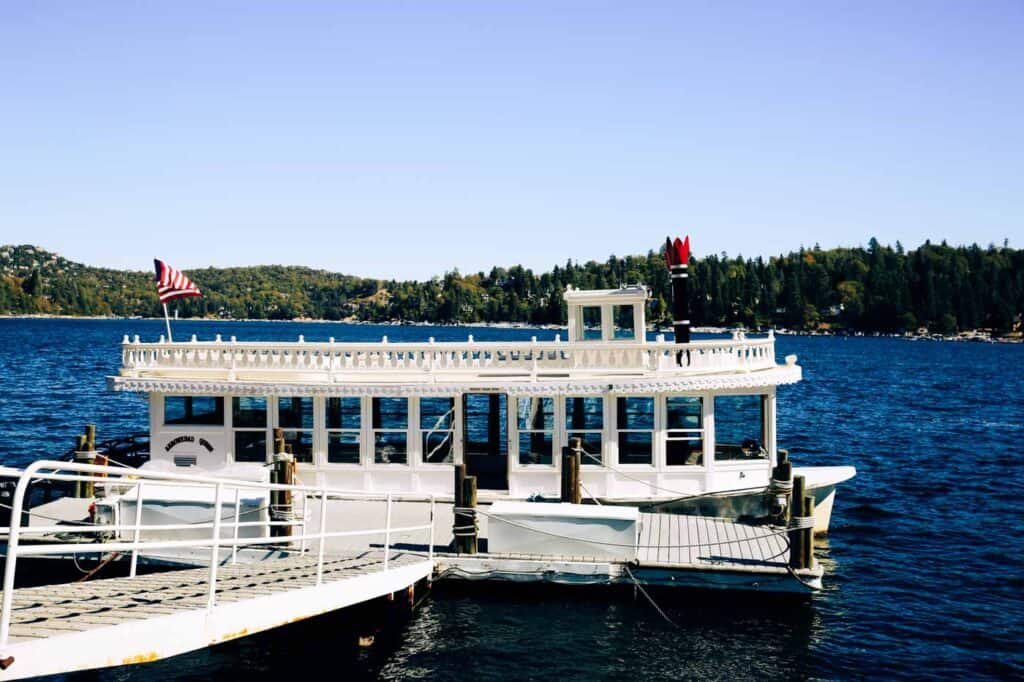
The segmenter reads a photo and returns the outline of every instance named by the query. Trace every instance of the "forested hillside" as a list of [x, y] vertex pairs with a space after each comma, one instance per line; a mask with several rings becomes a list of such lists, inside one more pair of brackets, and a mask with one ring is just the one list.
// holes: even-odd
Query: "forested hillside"
[[[909, 251], [871, 241], [867, 248], [805, 249], [766, 259], [713, 255], [691, 259], [691, 319], [696, 326], [773, 326], [804, 330], [824, 328], [888, 332], [925, 328], [942, 333], [986, 327], [1002, 333], [1019, 328], [1024, 304], [1024, 249], [926, 244]], [[605, 262], [567, 263], [540, 274], [519, 266], [493, 268], [488, 272], [465, 274], [450, 272], [425, 282], [364, 279], [301, 267], [267, 266], [189, 270], [188, 275], [203, 289], [204, 297], [175, 301], [181, 316], [283, 319], [299, 318], [425, 321], [439, 323], [512, 322], [559, 325], [566, 320], [561, 294], [569, 284], [579, 288], [606, 288], [640, 282], [652, 288], [650, 320], [664, 324], [669, 318], [669, 281], [661, 251], [650, 250], [646, 255], [611, 257]], [[133, 272], [87, 267], [33, 246], [4, 246], [0, 248], [0, 314], [31, 314], [151, 316], [161, 315], [151, 272]]]

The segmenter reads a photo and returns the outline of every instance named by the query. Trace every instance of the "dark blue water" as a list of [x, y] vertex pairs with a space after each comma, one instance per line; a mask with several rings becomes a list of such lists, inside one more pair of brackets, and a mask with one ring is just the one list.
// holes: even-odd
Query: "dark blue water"
[[[1024, 669], [1024, 346], [916, 342], [877, 338], [780, 337], [776, 355], [798, 354], [806, 380], [780, 389], [779, 440], [798, 464], [854, 464], [859, 475], [840, 489], [828, 541], [819, 541], [818, 552], [826, 567], [825, 591], [806, 604], [659, 593], [656, 598], [679, 627], [670, 625], [628, 591], [604, 589], [526, 590], [496, 585], [469, 592], [442, 586], [392, 638], [362, 652], [337, 645], [345, 614], [147, 666], [96, 674], [102, 679], [191, 678], [313, 672], [318, 664], [359, 677], [395, 679], [543, 679], [818, 678], [1023, 677]], [[108, 393], [104, 378], [120, 366], [119, 338], [127, 332], [154, 341], [164, 323], [153, 321], [0, 320], [0, 463], [20, 464], [66, 450], [87, 420], [98, 423], [100, 438], [146, 427], [146, 404], [141, 396]], [[526, 330], [351, 326], [338, 324], [179, 322], [176, 336], [238, 335], [239, 340], [305, 339], [376, 340], [384, 333], [392, 340], [463, 340], [469, 332], [477, 339], [550, 338], [555, 332]]]

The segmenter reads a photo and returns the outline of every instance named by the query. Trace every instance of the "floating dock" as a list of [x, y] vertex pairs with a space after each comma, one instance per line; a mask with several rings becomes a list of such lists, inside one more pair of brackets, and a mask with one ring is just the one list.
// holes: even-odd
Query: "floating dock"
[[642, 513], [640, 517], [640, 535], [634, 559], [613, 559], [582, 555], [564, 555], [519, 553], [435, 554], [437, 577], [470, 580], [495, 580], [517, 582], [548, 582], [566, 584], [636, 584], [686, 588], [745, 590], [765, 592], [810, 593], [821, 588], [822, 567], [818, 564], [811, 568], [792, 569], [789, 565], [789, 545], [786, 534], [764, 526], [755, 526], [706, 517]]
[[[800, 526], [749, 525], [717, 518], [647, 513], [634, 508], [560, 503], [502, 501], [476, 507], [475, 478], [464, 478], [466, 493], [438, 513], [436, 496], [352, 493], [314, 486], [230, 480], [166, 472], [127, 471], [83, 463], [36, 462], [21, 474], [13, 500], [0, 617], [0, 681], [152, 661], [214, 645], [404, 591], [423, 580], [451, 579], [679, 587], [805, 594], [821, 587], [822, 568], [811, 555], [812, 510], [803, 508]], [[109, 484], [113, 476], [118, 487], [134, 486], [128, 507], [111, 517], [68, 525], [20, 525], [28, 482], [43, 479]], [[18, 558], [87, 554], [129, 561], [129, 577], [14, 589]], [[205, 488], [208, 494], [207, 520], [154, 522], [142, 508], [152, 503], [163, 510], [162, 486]], [[278, 506], [267, 506], [258, 520], [243, 520], [242, 491], [251, 496], [257, 488]], [[167, 563], [169, 553], [197, 567], [139, 576], [138, 562]]]

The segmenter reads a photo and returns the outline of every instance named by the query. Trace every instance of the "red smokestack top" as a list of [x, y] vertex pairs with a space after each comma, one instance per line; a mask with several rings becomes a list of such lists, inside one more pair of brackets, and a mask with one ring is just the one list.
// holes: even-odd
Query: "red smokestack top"
[[665, 255], [667, 267], [670, 269], [674, 266], [681, 265], [688, 265], [690, 245], [688, 235], [683, 242], [677, 237], [674, 242], [669, 238], [666, 239], [666, 246]]

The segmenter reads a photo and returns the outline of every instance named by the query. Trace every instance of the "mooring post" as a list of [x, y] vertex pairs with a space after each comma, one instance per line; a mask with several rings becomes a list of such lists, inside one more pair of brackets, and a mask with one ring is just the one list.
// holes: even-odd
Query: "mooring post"
[[[289, 451], [292, 447], [286, 443], [283, 428], [274, 428], [274, 450], [272, 470], [271, 474], [272, 482], [284, 485], [294, 485], [295, 477], [294, 457]], [[275, 521], [284, 521], [289, 523], [293, 520], [292, 493], [288, 490], [277, 490], [271, 492], [271, 518]], [[272, 526], [271, 536], [277, 537], [292, 535], [292, 526], [288, 525]]]
[[[88, 450], [88, 439], [85, 434], [81, 434], [76, 437], [76, 443], [74, 453], [74, 460], [78, 463]], [[84, 497], [83, 482], [76, 480], [74, 486], [73, 497], [78, 498]]]
[[[93, 464], [96, 458], [95, 443], [96, 428], [94, 424], [87, 424], [85, 428], [85, 434], [78, 437], [77, 445], [78, 447], [75, 452], [74, 458], [77, 463], [88, 464]], [[77, 481], [75, 487], [75, 496], [79, 498], [89, 498], [93, 497], [94, 491], [94, 483], [90, 480], [88, 481]], [[89, 474], [90, 478], [94, 474]]]
[[577, 437], [573, 439], [570, 457], [570, 472], [571, 470], [570, 485], [571, 498], [569, 501], [574, 504], [582, 504], [582, 496], [581, 487], [582, 439]]
[[804, 495], [803, 504], [803, 516], [812, 520], [808, 527], [804, 528], [800, 531], [803, 535], [802, 547], [804, 568], [814, 568], [814, 536], [813, 519], [815, 503], [813, 495]]
[[791, 568], [796, 569], [807, 568], [803, 565], [805, 556], [804, 549], [805, 534], [802, 529], [797, 526], [793, 528], [793, 524], [798, 524], [801, 517], [805, 516], [803, 506], [805, 495], [805, 478], [801, 476], [794, 476], [792, 496], [793, 504], [797, 505], [791, 516], [791, 527], [788, 533], [790, 544], [790, 553], [789, 564]]
[[453, 490], [454, 494], [453, 505], [453, 539], [454, 551], [457, 553], [462, 553], [463, 542], [462, 539], [462, 527], [470, 525], [466, 522], [464, 513], [460, 510], [463, 506], [463, 482], [466, 477], [466, 464], [458, 464], [454, 466], [454, 485]]
[[572, 453], [571, 448], [567, 446], [562, 448], [562, 453], [560, 479], [560, 500], [563, 502], [569, 502], [571, 497], [571, 467], [570, 460]]
[[[273, 432], [273, 464], [270, 470], [270, 482], [285, 485], [295, 485], [295, 456], [288, 454], [289, 446], [285, 441], [285, 430], [277, 427]], [[292, 521], [292, 491], [270, 491], [270, 518], [274, 521]], [[271, 537], [278, 538], [292, 535], [292, 525], [273, 525], [270, 532]]]
[[467, 529], [463, 531], [464, 547], [464, 553], [474, 555], [478, 553], [478, 527], [475, 509], [477, 505], [477, 476], [466, 476], [463, 481], [462, 503], [467, 510], [465, 517]]
[[778, 527], [787, 527], [791, 514], [793, 484], [792, 475], [792, 464], [788, 459], [788, 453], [780, 450], [778, 464], [773, 468], [769, 490], [769, 519], [770, 525]]

